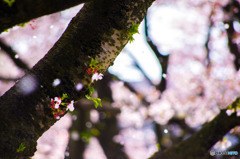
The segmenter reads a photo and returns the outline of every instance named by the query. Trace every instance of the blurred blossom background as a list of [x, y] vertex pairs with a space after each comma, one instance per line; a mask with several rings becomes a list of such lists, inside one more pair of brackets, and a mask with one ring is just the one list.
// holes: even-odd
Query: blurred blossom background
[[[71, 156], [78, 156], [78, 158], [93, 159], [106, 159], [114, 152], [123, 158], [127, 156], [132, 159], [146, 159], [159, 149], [164, 150], [184, 140], [200, 129], [203, 124], [210, 121], [223, 109], [233, 102], [235, 98], [240, 96], [240, 60], [239, 53], [240, 33], [239, 12], [239, 8], [231, 3], [236, 2], [239, 6], [240, 0], [157, 0], [149, 9], [146, 17], [139, 27], [139, 33], [133, 36], [135, 40], [127, 45], [116, 59], [114, 65], [110, 67], [101, 81], [97, 82], [95, 96], [101, 97], [103, 101], [103, 108], [94, 109], [91, 102], [82, 99], [75, 105], [76, 109], [73, 113], [65, 115], [38, 140], [37, 151], [32, 159], [54, 159], [71, 158]], [[0, 34], [0, 95], [2, 95], [10, 88], [24, 75], [24, 71], [33, 67], [48, 51], [60, 37], [72, 19], [83, 5], [79, 5], [70, 9], [36, 19], [26, 23], [24, 27], [16, 26]], [[218, 150], [228, 150], [239, 145], [240, 127], [235, 127], [221, 140], [211, 149]], [[23, 91], [28, 94], [35, 87], [37, 80], [33, 78], [26, 78], [24, 85], [28, 85], [28, 89]], [[16, 54], [12, 59], [2, 48], [2, 44], [11, 47]], [[27, 65], [23, 68], [15, 63], [13, 59], [19, 60]], [[61, 79], [56, 79], [52, 84], [56, 86], [61, 83]], [[237, 46], [235, 51], [230, 47]]]

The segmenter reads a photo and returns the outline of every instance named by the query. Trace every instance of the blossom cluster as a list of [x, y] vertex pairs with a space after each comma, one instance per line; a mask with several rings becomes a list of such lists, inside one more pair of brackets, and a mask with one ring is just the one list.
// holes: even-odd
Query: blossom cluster
[[62, 100], [64, 100], [64, 94], [62, 98], [58, 97], [56, 97], [53, 99], [51, 99], [51, 105], [48, 106], [52, 109], [52, 112], [55, 119], [60, 119], [60, 116], [64, 114], [65, 112], [69, 110], [69, 111], [73, 111], [74, 109], [74, 102], [72, 99], [71, 103], [63, 103]]
[[237, 105], [236, 103], [236, 108], [231, 105], [227, 107], [229, 108], [226, 110], [226, 114], [229, 116], [236, 112], [236, 115], [239, 116], [240, 116], [240, 101], [239, 99]]
[[35, 29], [39, 26], [37, 25], [35, 20], [33, 20], [29, 22], [29, 25], [33, 31]]
[[103, 74], [102, 73], [98, 73], [98, 70], [99, 72], [102, 68], [102, 66], [97, 65], [99, 62], [97, 60], [91, 59], [91, 61], [89, 65], [89, 66], [86, 71], [87, 71], [89, 75], [92, 75], [92, 83], [94, 80], [98, 81], [96, 80], [101, 80], [103, 78]]
[[98, 68], [92, 68], [90, 65], [89, 67], [86, 71], [88, 72], [88, 74], [98, 73], [97, 72], [99, 68], [99, 66], [96, 67]]

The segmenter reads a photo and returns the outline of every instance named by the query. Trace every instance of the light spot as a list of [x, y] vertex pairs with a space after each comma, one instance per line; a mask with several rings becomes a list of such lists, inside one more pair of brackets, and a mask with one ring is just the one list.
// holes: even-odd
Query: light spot
[[73, 131], [71, 134], [71, 139], [75, 141], [79, 140], [80, 137], [77, 131]]
[[65, 153], [66, 154], [64, 155], [68, 157], [70, 155], [69, 152], [66, 151]]
[[16, 59], [20, 58], [19, 57], [19, 55], [17, 54], [13, 57]]
[[86, 127], [91, 128], [92, 127], [92, 123], [90, 122], [86, 122]]
[[53, 84], [53, 88], [54, 87], [58, 86], [61, 82], [61, 80], [57, 78], [58, 79], [54, 79], [52, 86]]
[[79, 82], [79, 83], [75, 85], [76, 92], [77, 91], [81, 91], [83, 88], [83, 84]]
[[73, 121], [77, 120], [77, 116], [76, 115], [72, 115], [72, 120], [75, 120]]
[[225, 29], [229, 29], [229, 24], [225, 24], [224, 27]]
[[168, 130], [166, 129], [164, 129], [164, 133], [167, 134], [168, 132]]
[[165, 78], [167, 77], [167, 74], [163, 73], [162, 77]]
[[33, 39], [36, 39], [38, 37], [35, 35], [34, 34]]
[[38, 83], [36, 77], [35, 77], [31, 75], [28, 75], [24, 77], [19, 81], [18, 85], [18, 89], [23, 95], [27, 95], [31, 93], [36, 90]]

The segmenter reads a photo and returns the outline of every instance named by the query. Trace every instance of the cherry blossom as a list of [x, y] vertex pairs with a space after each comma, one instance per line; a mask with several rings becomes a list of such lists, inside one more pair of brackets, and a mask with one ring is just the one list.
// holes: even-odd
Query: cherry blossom
[[65, 110], [73, 111], [74, 109], [74, 101], [72, 99], [71, 103], [68, 103], [67, 105], [67, 109]]
[[60, 104], [61, 104], [61, 98], [60, 97], [56, 97], [54, 98], [55, 102], [55, 108], [58, 109]]
[[232, 108], [227, 110], [226, 109], [226, 114], [229, 116], [236, 111], [234, 110], [236, 109]]
[[52, 113], [55, 119], [60, 119], [60, 117], [62, 114], [63, 116], [65, 112], [69, 110], [72, 111], [74, 110], [74, 102], [72, 99], [71, 103], [68, 103], [62, 102], [64, 99], [68, 97], [67, 94], [63, 94], [62, 98], [60, 97], [55, 97], [53, 100], [51, 97], [51, 105], [48, 106], [52, 109]]
[[94, 73], [92, 77], [92, 83], [94, 80], [99, 81], [97, 80], [102, 80], [103, 78], [103, 74], [101, 73]]
[[232, 144], [226, 136], [222, 141], [217, 142], [215, 146], [213, 147], [218, 148], [222, 150], [225, 150], [231, 146]]

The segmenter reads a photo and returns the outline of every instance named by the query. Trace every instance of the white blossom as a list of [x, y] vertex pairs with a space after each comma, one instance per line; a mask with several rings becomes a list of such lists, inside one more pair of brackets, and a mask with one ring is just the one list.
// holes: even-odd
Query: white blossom
[[101, 73], [94, 73], [92, 77], [92, 83], [94, 80], [99, 81], [97, 80], [102, 80], [103, 78], [103, 74]]
[[60, 104], [61, 104], [61, 98], [59, 97], [55, 97], [54, 100], [56, 102], [55, 105], [55, 109], [58, 109]]
[[71, 103], [68, 103], [67, 106], [67, 110], [73, 111], [74, 109], [74, 101], [72, 99]]

